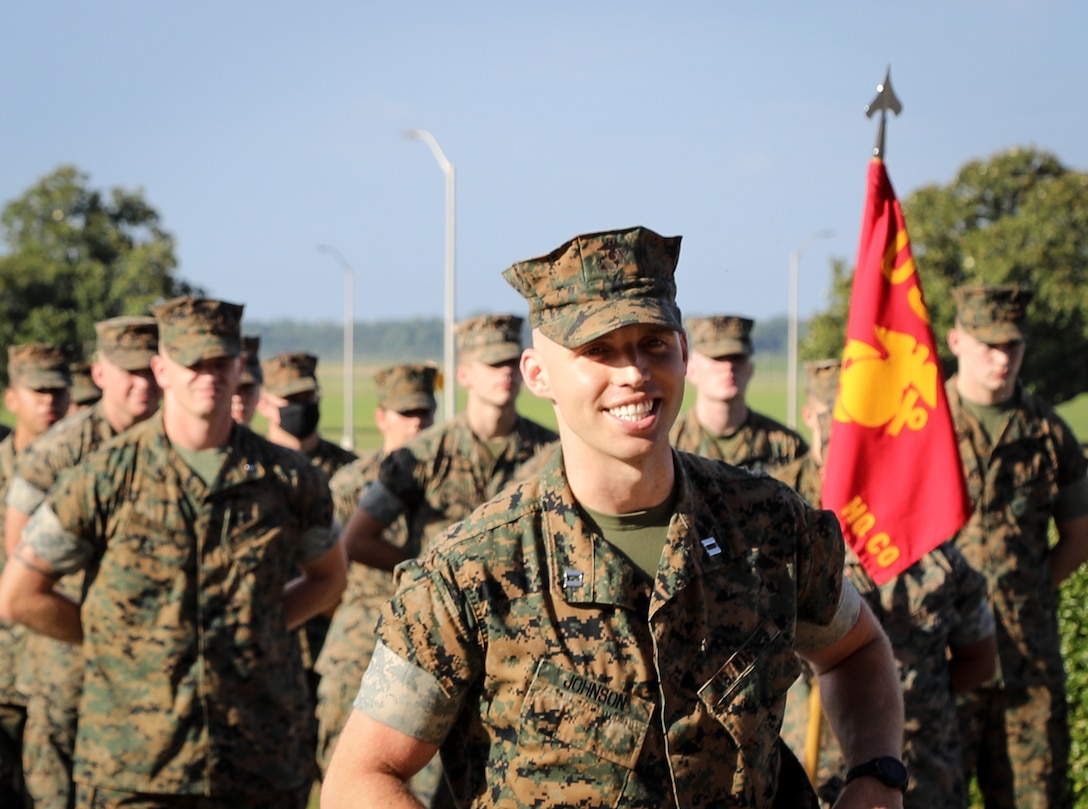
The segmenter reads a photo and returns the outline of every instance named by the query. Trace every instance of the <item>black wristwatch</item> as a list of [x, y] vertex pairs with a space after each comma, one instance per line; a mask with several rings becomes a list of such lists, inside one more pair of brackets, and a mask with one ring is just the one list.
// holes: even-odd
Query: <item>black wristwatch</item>
[[890, 756], [882, 756], [852, 767], [846, 774], [845, 783], [849, 783], [854, 779], [864, 776], [874, 777], [886, 785], [906, 792], [909, 781], [909, 775], [906, 766], [897, 758]]

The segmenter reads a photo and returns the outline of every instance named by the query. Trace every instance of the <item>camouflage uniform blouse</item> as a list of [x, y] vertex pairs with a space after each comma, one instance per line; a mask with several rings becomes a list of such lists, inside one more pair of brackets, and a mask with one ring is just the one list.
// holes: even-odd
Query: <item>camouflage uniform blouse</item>
[[[442, 744], [443, 762], [462, 806], [621, 806], [630, 808], [769, 807], [773, 802], [781, 758], [778, 733], [786, 691], [801, 668], [794, 650], [838, 639], [856, 620], [859, 600], [854, 589], [842, 587], [843, 541], [833, 514], [810, 509], [783, 484], [708, 460], [676, 452], [677, 503], [655, 583], [651, 584], [582, 519], [557, 455], [540, 476], [502, 493], [434, 544], [428, 557], [399, 567], [397, 596], [383, 609], [379, 645], [356, 702], [356, 708], [415, 737]], [[408, 692], [401, 676], [422, 684]]]
[[[105, 416], [100, 401], [63, 420], [30, 444], [22, 454], [16, 466], [16, 476], [8, 493], [7, 505], [29, 516], [35, 512], [63, 472], [77, 464], [99, 446], [114, 437], [116, 433]], [[66, 706], [76, 712], [82, 686], [83, 662], [79, 648], [43, 635], [30, 633], [27, 640], [27, 652], [19, 673], [19, 685], [30, 695], [47, 697], [55, 707]], [[83, 571], [78, 571], [59, 580], [56, 590], [77, 601], [82, 601]]]
[[340, 446], [324, 439], [319, 439], [314, 451], [308, 456], [313, 464], [324, 472], [330, 480], [338, 470], [354, 462], [357, 458], [355, 453]]
[[[948, 647], [971, 645], [995, 633], [984, 577], [969, 565], [961, 552], [949, 542], [928, 553], [896, 578], [877, 588], [853, 551], [847, 549], [846, 574], [870, 606], [890, 640], [897, 665], [905, 703], [904, 758], [912, 775], [905, 801], [905, 807], [967, 807], [968, 795], [961, 761], [962, 751], [948, 663]], [[802, 678], [791, 690], [782, 734], [796, 754], [803, 754], [808, 720], [808, 680]], [[819, 466], [808, 452], [804, 458], [774, 474], [795, 488], [811, 505], [819, 506], [822, 483]], [[828, 780], [845, 776], [845, 762], [839, 761], [839, 748], [825, 721], [821, 741], [819, 780], [822, 794]]]
[[[21, 692], [16, 685], [17, 676], [25, 651], [26, 630], [21, 625], [0, 619], [0, 704], [25, 706], [27, 701], [25, 693]], [[13, 434], [10, 433], [0, 441], [0, 538], [5, 525], [6, 511], [6, 495], [13, 477], [17, 458], [14, 446]], [[2, 539], [0, 539], [0, 573], [6, 563], [6, 555]], [[0, 763], [4, 756], [0, 753]]]
[[1057, 592], [1050, 581], [1048, 529], [1051, 517], [1070, 519], [1088, 511], [1085, 476], [1085, 459], [1071, 429], [1051, 407], [1017, 387], [1015, 405], [992, 444], [975, 418], [964, 408], [953, 377], [945, 384], [954, 421], [974, 513], [953, 540], [972, 566], [985, 575], [996, 620], [1001, 682], [1008, 688], [1061, 684], [1064, 680], [1057, 616]]
[[297, 566], [318, 559], [336, 544], [331, 527], [331, 503], [325, 477], [293, 452], [275, 446], [241, 426], [234, 426], [221, 473], [209, 488], [176, 453], [164, 433], [161, 413], [110, 441], [62, 478], [24, 531], [24, 540], [61, 573], [97, 567], [82, 606], [85, 670], [75, 761], [76, 782], [132, 792], [211, 795], [293, 789], [312, 779], [313, 738], [304, 732], [310, 708], [297, 643], [287, 630], [283, 608], [283, 586], [297, 575]]
[[694, 408], [690, 408], [685, 415], [674, 424], [670, 436], [672, 444], [678, 449], [757, 471], [763, 471], [792, 462], [808, 452], [808, 446], [801, 436], [773, 419], [751, 410], [744, 424], [739, 429], [733, 457], [725, 457], [714, 437], [697, 420]]
[[[392, 573], [360, 564], [350, 564], [348, 574], [348, 583], [333, 618], [316, 669], [324, 677], [332, 676], [351, 681], [354, 692], [369, 661], [376, 639], [374, 628], [380, 607], [395, 591]], [[357, 504], [359, 496], [376, 477], [384, 455], [379, 451], [363, 457], [338, 472], [330, 483], [336, 520], [341, 525], [346, 524]], [[407, 540], [407, 523], [402, 515], [385, 531], [384, 538], [400, 548]]]
[[501, 456], [493, 457], [486, 443], [477, 438], [469, 426], [466, 414], [461, 413], [446, 423], [429, 428], [383, 460], [376, 485], [369, 487], [359, 504], [388, 526], [399, 514], [407, 514], [409, 545], [413, 554], [418, 554], [425, 543], [453, 523], [466, 517], [477, 506], [498, 494], [514, 476], [521, 465], [529, 460], [545, 445], [558, 439], [554, 432], [519, 415]]

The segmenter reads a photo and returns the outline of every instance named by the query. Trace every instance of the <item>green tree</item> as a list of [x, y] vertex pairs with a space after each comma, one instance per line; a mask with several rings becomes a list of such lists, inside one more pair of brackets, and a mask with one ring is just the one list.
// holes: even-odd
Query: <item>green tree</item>
[[[955, 306], [951, 291], [957, 285], [973, 283], [1013, 283], [1033, 288], [1036, 297], [1029, 310], [1031, 337], [1021, 378], [1029, 389], [1056, 404], [1088, 390], [1083, 364], [1070, 363], [1068, 358], [1082, 356], [1088, 351], [1088, 289], [1083, 282], [1088, 274], [1088, 174], [1064, 167], [1054, 155], [1035, 149], [1015, 148], [982, 161], [968, 162], [948, 186], [924, 186], [903, 201], [904, 213], [934, 330], [947, 371], [954, 370], [954, 360], [947, 351], [944, 336], [955, 320]], [[833, 266], [832, 299], [828, 310], [813, 319], [801, 352], [807, 358], [841, 355], [853, 272], [839, 262]]]
[[[175, 277], [174, 237], [160, 226], [159, 214], [140, 193], [114, 188], [105, 193], [88, 187], [88, 177], [72, 166], [62, 166], [36, 183], [19, 198], [8, 203], [0, 216], [0, 228], [9, 251], [0, 257], [0, 346], [33, 341], [53, 342], [81, 356], [94, 344], [94, 322], [114, 316], [148, 313], [152, 303], [182, 294], [199, 293], [198, 289]], [[0, 370], [6, 379], [6, 352], [0, 352]]]

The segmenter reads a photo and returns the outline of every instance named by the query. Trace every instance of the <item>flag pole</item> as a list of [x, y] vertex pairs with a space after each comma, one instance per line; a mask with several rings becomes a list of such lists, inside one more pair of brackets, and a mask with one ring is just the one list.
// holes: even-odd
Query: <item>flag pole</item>
[[[824, 720], [818, 679], [813, 676], [808, 702], [808, 723], [806, 733], [803, 765], [812, 783], [818, 787], [819, 760], [822, 744], [821, 734]], [[873, 150], [873, 157], [882, 159], [885, 149], [886, 118], [889, 110], [898, 116], [902, 111], [902, 105], [895, 93], [891, 83], [889, 65], [883, 80], [877, 87], [877, 94], [865, 109], [867, 117], [872, 118], [875, 113], [880, 112], [880, 118], [876, 140]]]
[[898, 116], [902, 111], [902, 104], [895, 94], [891, 84], [889, 64], [883, 81], [877, 87], [877, 94], [865, 109], [867, 117], [872, 117], [876, 112], [880, 111], [880, 119], [876, 142], [873, 151], [873, 156], [879, 158], [883, 157], [885, 142], [886, 114], [890, 110]]

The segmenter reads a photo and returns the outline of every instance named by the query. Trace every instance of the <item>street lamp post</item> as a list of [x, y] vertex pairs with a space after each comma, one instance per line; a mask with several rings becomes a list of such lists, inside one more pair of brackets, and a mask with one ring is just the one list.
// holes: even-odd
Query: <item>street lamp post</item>
[[430, 132], [423, 130], [408, 130], [403, 133], [406, 138], [421, 140], [430, 148], [445, 177], [445, 296], [444, 319], [444, 354], [443, 419], [447, 420], [453, 417], [455, 409], [454, 325], [455, 309], [455, 168], [446, 157], [437, 141]]
[[792, 429], [796, 428], [797, 418], [798, 342], [798, 288], [799, 260], [802, 253], [817, 239], [833, 237], [834, 232], [830, 230], [823, 230], [811, 234], [795, 249], [790, 253], [789, 274], [789, 298], [787, 378], [787, 426]]
[[353, 423], [354, 407], [353, 403], [354, 373], [353, 348], [354, 342], [353, 334], [354, 316], [353, 270], [339, 250], [329, 245], [317, 245], [317, 251], [332, 255], [340, 265], [344, 273], [344, 334], [343, 365], [344, 387], [344, 421], [341, 445], [344, 449], [354, 450], [354, 428]]

